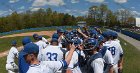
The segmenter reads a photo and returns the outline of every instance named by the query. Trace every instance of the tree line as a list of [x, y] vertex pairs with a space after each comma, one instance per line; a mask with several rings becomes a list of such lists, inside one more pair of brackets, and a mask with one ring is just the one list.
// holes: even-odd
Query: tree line
[[111, 27], [113, 26], [126, 27], [130, 27], [135, 26], [135, 19], [134, 15], [130, 10], [126, 9], [119, 9], [115, 11], [111, 11], [108, 7], [107, 5], [103, 4], [99, 5], [101, 6], [92, 6], [89, 8], [88, 15], [86, 19], [86, 20], [90, 26], [91, 25], [93, 24], [96, 25], [107, 26]]
[[116, 26], [130, 26], [135, 24], [135, 19], [131, 13], [127, 10], [119, 10], [115, 12], [111, 11], [107, 6], [107, 5], [102, 4], [99, 6], [92, 6], [90, 7], [88, 12], [88, 16], [80, 16], [76, 17], [67, 13], [59, 13], [55, 11], [51, 11], [53, 10], [51, 8], [45, 9], [39, 9], [38, 11], [34, 11], [34, 12], [29, 10], [23, 13], [17, 13], [16, 11], [14, 12], [10, 15], [2, 17], [0, 17], [0, 32], [5, 32], [15, 30], [25, 29], [30, 28], [42, 27], [53, 26], [62, 26], [73, 25], [77, 25], [77, 22], [80, 21], [86, 21], [87, 23], [87, 25], [91, 25], [106, 26], [111, 26], [109, 27]]

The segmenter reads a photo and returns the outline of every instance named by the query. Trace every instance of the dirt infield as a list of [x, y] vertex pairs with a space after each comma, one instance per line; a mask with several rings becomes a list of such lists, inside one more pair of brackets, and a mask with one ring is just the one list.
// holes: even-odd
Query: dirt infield
[[43, 35], [52, 36], [52, 34], [56, 31], [41, 31], [39, 32], [30, 32], [17, 34], [9, 35], [0, 37], [1, 38], [16, 37], [19, 36], [31, 36], [35, 33], [40, 34], [38, 35]]
[[[55, 31], [42, 31], [38, 32], [30, 32], [24, 33], [16, 34], [5, 36], [0, 37], [1, 38], [7, 38], [12, 37], [25, 36], [31, 36], [35, 33], [39, 34], [40, 35], [45, 35], [50, 37], [54, 34], [52, 33], [55, 33]], [[5, 51], [0, 53], [0, 58], [6, 56], [8, 54], [9, 50]], [[17, 48], [19, 49], [17, 50], [20, 50], [24, 47], [22, 46]], [[49, 39], [51, 38], [47, 39], [47, 40], [51, 40]]]

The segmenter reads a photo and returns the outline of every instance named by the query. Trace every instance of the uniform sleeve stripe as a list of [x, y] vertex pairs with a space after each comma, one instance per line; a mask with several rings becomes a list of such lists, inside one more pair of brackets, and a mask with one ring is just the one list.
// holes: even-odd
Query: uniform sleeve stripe
[[61, 60], [63, 61], [59, 61], [62, 63], [62, 67], [65, 68], [68, 66], [66, 61], [65, 60]]

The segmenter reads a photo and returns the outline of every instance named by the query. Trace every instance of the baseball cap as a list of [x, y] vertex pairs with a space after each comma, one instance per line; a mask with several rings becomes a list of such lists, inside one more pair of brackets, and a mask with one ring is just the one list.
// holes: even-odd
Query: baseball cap
[[34, 38], [39, 36], [39, 35], [35, 33], [34, 35], [33, 33], [33, 36]]
[[17, 43], [14, 39], [11, 43], [12, 45], [16, 45]]
[[52, 36], [52, 38], [54, 38], [58, 39], [59, 37], [60, 36], [56, 33], [55, 32]]
[[[95, 49], [97, 46], [98, 48], [98, 41], [97, 40], [93, 38], [88, 38], [90, 39], [86, 40], [85, 44], [87, 48], [88, 49], [84, 49], [88, 51]], [[91, 49], [91, 47], [92, 47], [92, 48]]]
[[54, 42], [58, 42], [58, 39], [54, 38], [52, 38], [51, 43]]
[[77, 40], [73, 40], [74, 45], [77, 46], [81, 44], [81, 40], [79, 39], [75, 39]]
[[22, 44], [25, 45], [26, 45], [26, 44], [31, 42], [31, 39], [28, 37], [24, 37], [22, 40]]
[[42, 36], [38, 36], [38, 39], [41, 40], [42, 40]]
[[102, 35], [98, 35], [98, 41], [100, 42], [104, 40], [104, 37]]
[[24, 55], [35, 53], [39, 53], [39, 46], [35, 45], [37, 44], [31, 43], [29, 43], [25, 45], [23, 50], [22, 53]]
[[110, 31], [105, 31], [101, 34], [105, 37], [110, 37], [112, 34], [112, 32]]
[[112, 32], [112, 36], [114, 37], [118, 37], [118, 34], [116, 32]]
[[57, 33], [61, 32], [64, 33], [64, 30], [62, 29], [57, 29]]

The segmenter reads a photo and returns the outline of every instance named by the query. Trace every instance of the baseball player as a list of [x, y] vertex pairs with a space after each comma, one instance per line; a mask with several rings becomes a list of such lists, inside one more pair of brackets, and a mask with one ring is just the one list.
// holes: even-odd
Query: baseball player
[[[68, 64], [68, 68], [66, 72], [69, 73], [82, 73], [79, 66], [80, 62], [79, 64], [79, 52], [77, 51], [78, 49], [79, 47], [80, 49], [81, 41], [77, 39], [78, 40], [74, 40], [73, 42], [74, 44], [77, 48], [74, 52], [71, 60], [69, 66]], [[66, 57], [68, 55], [69, 51], [68, 51], [65, 56]], [[69, 50], [70, 50], [70, 48], [66, 48]]]
[[116, 32], [112, 32], [112, 36], [113, 38], [111, 39], [120, 43], [120, 40], [118, 40], [118, 34]]
[[123, 54], [123, 51], [121, 46], [119, 42], [115, 40], [112, 40], [112, 33], [110, 30], [107, 34], [111, 37], [108, 38], [108, 41], [105, 42], [104, 46], [107, 46], [109, 51], [111, 52], [113, 58], [114, 66], [113, 64], [113, 69], [115, 73], [118, 73], [118, 70], [122, 70]]
[[18, 73], [18, 67], [15, 63], [14, 61], [15, 57], [18, 58], [18, 53], [19, 53], [16, 46], [17, 44], [17, 42], [16, 41], [12, 41], [11, 45], [12, 43], [12, 46], [7, 57], [7, 59], [6, 64], [7, 62], [6, 66], [6, 70], [8, 70], [8, 73]]
[[[114, 65], [113, 58], [111, 52], [108, 50], [108, 47], [107, 47], [104, 45], [104, 43], [107, 37], [106, 32], [103, 32], [103, 36], [99, 34], [98, 36], [98, 49], [100, 53], [101, 53], [104, 60], [104, 63], [106, 63], [104, 64], [104, 73], [113, 73], [113, 65]], [[105, 36], [103, 37], [103, 36]], [[104, 38], [105, 37], [105, 38]]]
[[89, 39], [87, 40], [89, 49], [91, 52], [91, 56], [88, 61], [87, 64], [87, 73], [103, 73], [104, 69], [103, 71], [104, 67], [104, 61], [102, 57], [102, 54], [100, 52], [99, 53], [97, 48], [98, 42], [96, 39]]
[[38, 58], [41, 62], [42, 60], [43, 53], [44, 49], [48, 46], [47, 45], [46, 43], [42, 41], [42, 36], [38, 36], [38, 41], [34, 43], [39, 46], [39, 51]]
[[23, 53], [24, 51], [24, 57], [26, 61], [26, 62], [30, 64], [29, 71], [28, 69], [27, 73], [54, 73], [62, 68], [67, 67], [68, 63], [69, 64], [72, 57], [74, 51], [76, 47], [73, 45], [71, 45], [71, 48], [69, 53], [65, 60], [57, 61], [42, 61], [40, 62], [37, 58], [39, 52], [39, 48], [36, 44], [30, 43], [24, 46], [24, 48]]
[[57, 33], [54, 33], [52, 36], [52, 40], [54, 38], [58, 40], [58, 43], [59, 47], [62, 47], [62, 43], [61, 45], [62, 41], [63, 33], [60, 37]]
[[[19, 52], [18, 65], [19, 69], [19, 73], [26, 73], [29, 68], [29, 64], [27, 63], [26, 62], [23, 56], [24, 55], [23, 50], [23, 49]], [[29, 37], [24, 37], [22, 40], [22, 42], [23, 48], [26, 44], [31, 43], [32, 43], [30, 38]]]
[[50, 45], [46, 47], [43, 51], [43, 58], [42, 56], [43, 61], [59, 61], [63, 59], [63, 52], [59, 45], [58, 44], [58, 40], [56, 38], [52, 38], [51, 43]]
[[[37, 42], [39, 35], [35, 33], [34, 35], [33, 33], [33, 37]], [[42, 36], [42, 38], [41, 38], [43, 42], [46, 42], [44, 43], [49, 44], [47, 39]]]

